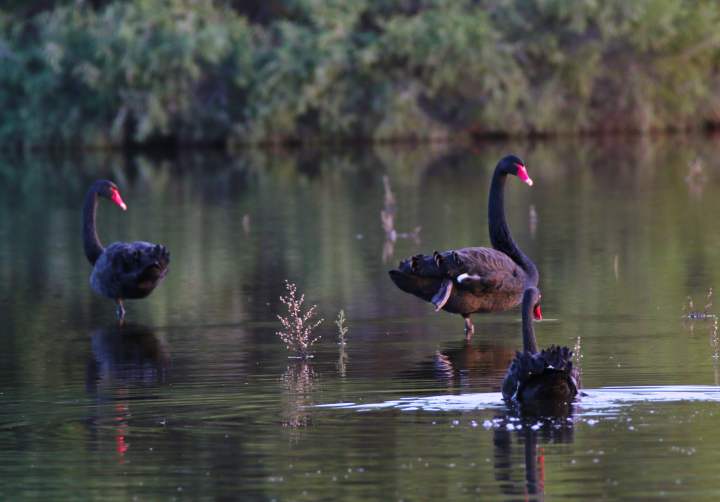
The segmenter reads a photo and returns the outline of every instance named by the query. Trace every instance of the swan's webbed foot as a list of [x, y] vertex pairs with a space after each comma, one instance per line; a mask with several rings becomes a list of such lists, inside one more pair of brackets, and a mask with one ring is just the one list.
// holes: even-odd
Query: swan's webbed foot
[[463, 315], [465, 325], [465, 329], [464, 329], [466, 340], [467, 340], [471, 339], [474, 333], [474, 326], [471, 320], [469, 315]]
[[116, 302], [117, 306], [116, 309], [116, 313], [119, 325], [123, 325], [124, 323], [125, 314], [126, 312], [123, 303], [122, 299], [117, 299]]

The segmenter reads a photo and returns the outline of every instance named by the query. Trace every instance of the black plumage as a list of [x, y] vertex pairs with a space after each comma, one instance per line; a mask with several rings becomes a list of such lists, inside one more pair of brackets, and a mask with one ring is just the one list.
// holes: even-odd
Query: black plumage
[[516, 354], [508, 369], [502, 385], [503, 396], [506, 400], [522, 403], [537, 401], [570, 401], [577, 395], [580, 384], [579, 372], [573, 363], [571, 350], [567, 347], [553, 345], [538, 352], [533, 325], [533, 317], [541, 317], [539, 304], [540, 294], [536, 287], [526, 288], [523, 297], [522, 311], [523, 327], [523, 351]]
[[536, 266], [517, 246], [512, 238], [504, 213], [504, 187], [508, 173], [517, 176], [528, 185], [532, 185], [532, 180], [528, 177], [524, 162], [515, 156], [509, 155], [500, 160], [495, 169], [490, 187], [488, 219], [490, 237], [493, 248], [472, 247], [440, 252], [435, 251], [432, 255], [417, 255], [401, 261], [397, 269], [388, 271], [392, 281], [402, 290], [434, 304], [436, 309], [459, 314], [465, 318], [466, 332], [469, 336], [474, 330], [469, 314], [504, 311], [519, 305], [525, 287], [537, 285], [539, 276]]
[[106, 248], [100, 243], [96, 229], [96, 216], [98, 196], [109, 199], [125, 211], [126, 207], [115, 184], [106, 180], [99, 180], [94, 183], [87, 192], [83, 209], [83, 240], [86, 257], [93, 266], [90, 279], [91, 288], [98, 293], [116, 301], [118, 320], [123, 321], [125, 313], [123, 299], [140, 299], [149, 295], [167, 274], [170, 258], [170, 254], [164, 246], [142, 241], [113, 243]]

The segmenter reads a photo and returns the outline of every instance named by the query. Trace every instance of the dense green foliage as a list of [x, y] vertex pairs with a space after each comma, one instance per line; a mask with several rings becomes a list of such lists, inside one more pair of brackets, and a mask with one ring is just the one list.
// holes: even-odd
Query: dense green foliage
[[459, 0], [283, 0], [239, 2], [215, 0], [45, 1], [30, 11], [23, 2], [11, 2], [0, 8], [0, 143], [35, 145], [231, 144], [250, 142], [291, 142], [446, 138], [504, 134], [538, 134], [670, 130], [707, 127], [719, 123], [720, 106], [715, 89], [719, 87], [720, 5], [713, 0]]

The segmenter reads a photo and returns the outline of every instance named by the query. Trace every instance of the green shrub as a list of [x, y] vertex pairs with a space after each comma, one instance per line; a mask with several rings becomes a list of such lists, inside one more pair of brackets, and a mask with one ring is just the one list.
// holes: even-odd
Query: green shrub
[[250, 72], [250, 32], [246, 22], [231, 10], [217, 8], [209, 1], [165, 0], [161, 9], [154, 0], [138, 0], [133, 2], [116, 2], [97, 12], [88, 7], [62, 7], [40, 14], [24, 25], [3, 18], [3, 31], [6, 35], [4, 64], [0, 66], [0, 81], [7, 83], [0, 92], [0, 105], [14, 113], [1, 130], [3, 139], [41, 145], [75, 143], [90, 145], [141, 143], [171, 138], [181, 142], [223, 141], [242, 105], [242, 90]]
[[0, 143], [27, 145], [126, 145], [168, 142], [175, 144], [218, 144], [446, 138], [458, 138], [497, 134], [545, 134], [690, 129], [718, 123], [718, 81], [720, 4], [712, 0], [403, 0], [280, 0], [247, 2], [199, 0], [103, 0], [90, 3], [77, 0], [73, 2], [45, 2], [30, 14], [19, 2], [0, 9], [0, 105], [4, 112], [0, 128]]

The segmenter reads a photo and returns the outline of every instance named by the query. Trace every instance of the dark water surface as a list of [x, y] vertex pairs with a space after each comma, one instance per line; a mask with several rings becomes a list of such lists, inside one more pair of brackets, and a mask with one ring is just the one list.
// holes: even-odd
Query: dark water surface
[[[233, 157], [186, 153], [170, 159], [89, 155], [74, 159], [0, 159], [0, 499], [60, 499], [429, 500], [491, 500], [620, 498], [716, 500], [720, 495], [720, 344], [714, 320], [682, 321], [688, 295], [701, 311], [709, 288], [720, 286], [720, 158], [713, 140], [673, 137], [657, 140], [593, 143], [490, 144], [473, 151], [420, 148], [244, 154]], [[499, 156], [511, 150], [525, 159], [536, 186], [508, 182], [507, 213], [515, 238], [539, 266], [545, 318], [536, 328], [540, 344], [573, 344], [581, 336], [583, 381], [589, 396], [555, 418], [517, 417], [504, 408], [497, 393], [506, 366], [521, 343], [518, 311], [475, 318], [476, 334], [470, 345], [463, 341], [461, 317], [434, 313], [431, 306], [395, 289], [385, 271], [405, 255], [470, 245], [487, 245], [486, 202], [490, 174]], [[128, 303], [128, 326], [116, 327], [113, 303], [91, 292], [80, 237], [80, 208], [86, 187], [97, 177], [116, 180], [130, 209], [125, 213], [103, 200], [97, 220], [102, 241], [145, 239], [166, 244], [173, 255], [166, 281], [146, 300]], [[276, 335], [285, 278], [294, 282], [326, 320], [317, 331], [323, 338], [310, 362], [293, 361]], [[380, 219], [383, 202], [383, 175], [387, 175], [397, 199], [396, 229], [403, 233], [422, 225], [419, 238], [386, 243]], [[333, 320], [343, 308], [349, 321], [348, 345], [338, 346]]]

